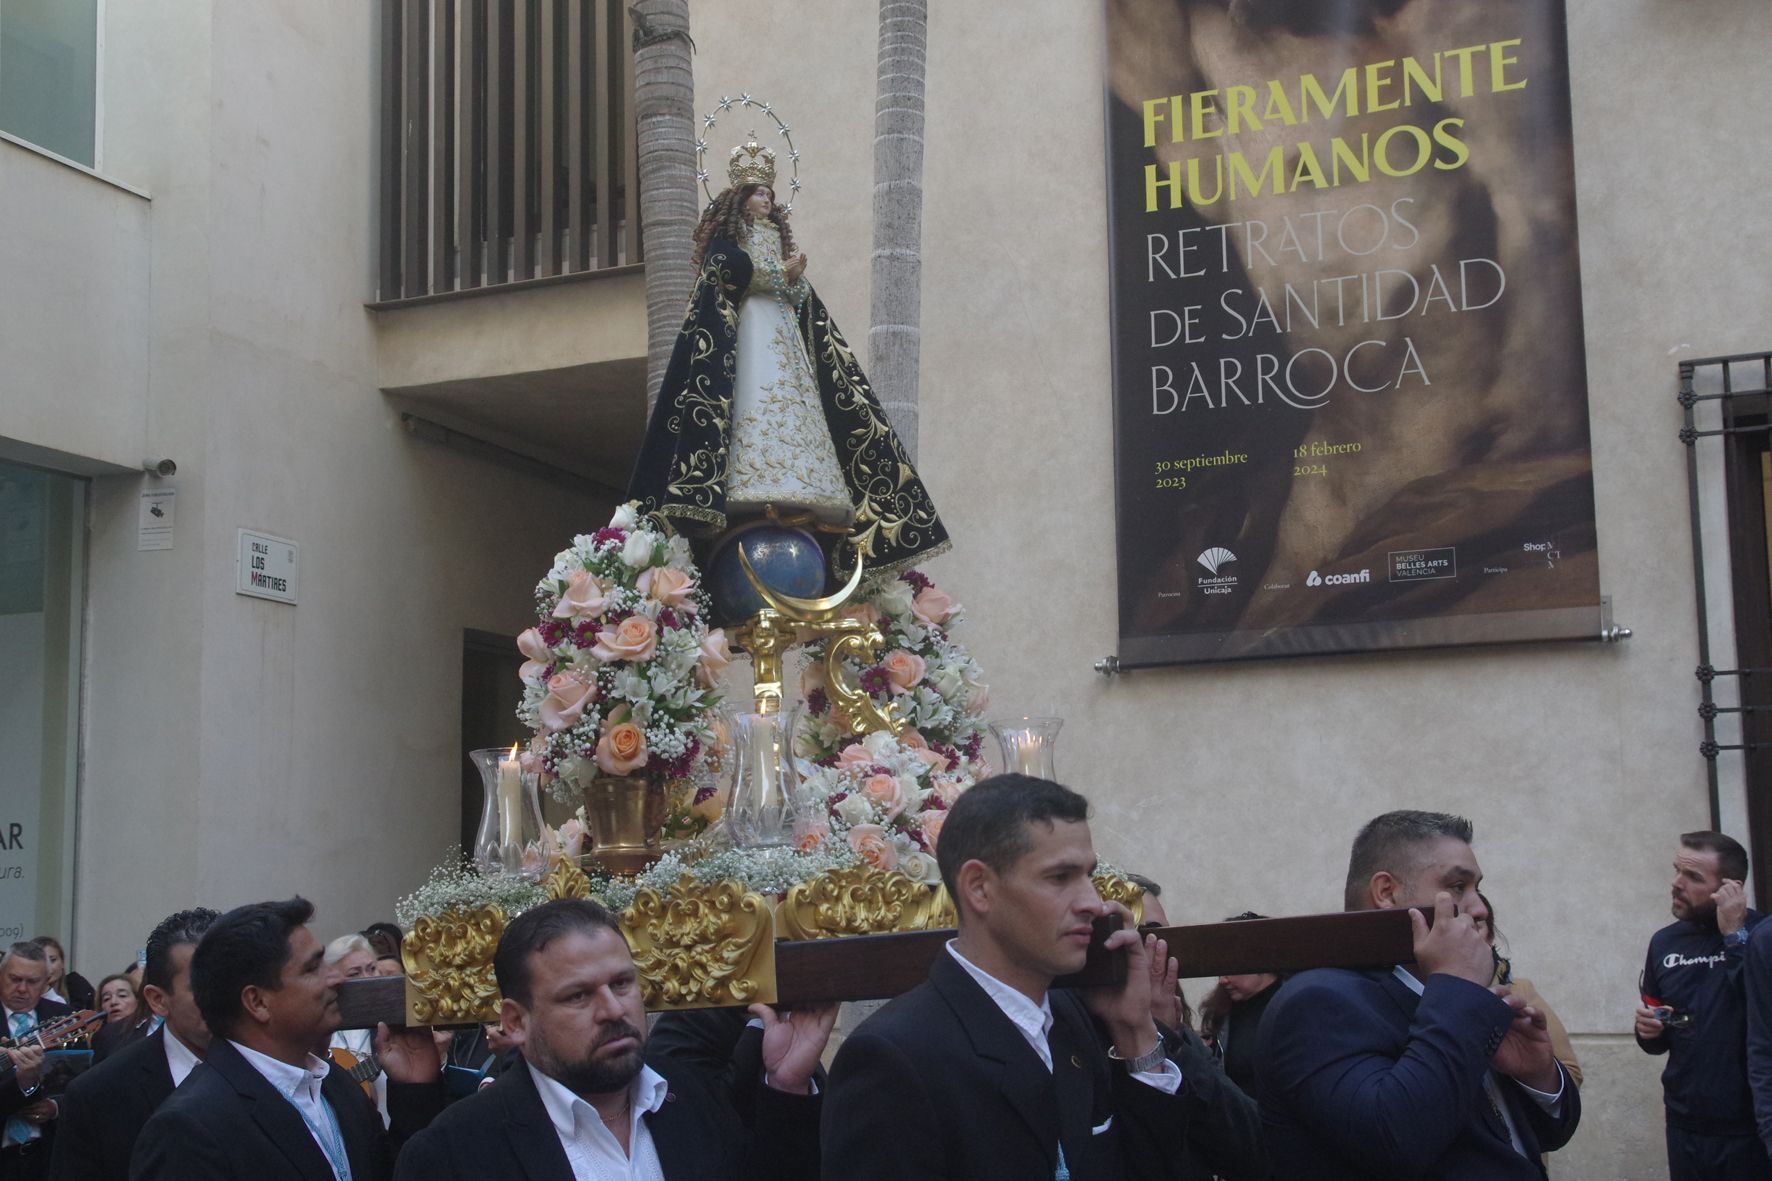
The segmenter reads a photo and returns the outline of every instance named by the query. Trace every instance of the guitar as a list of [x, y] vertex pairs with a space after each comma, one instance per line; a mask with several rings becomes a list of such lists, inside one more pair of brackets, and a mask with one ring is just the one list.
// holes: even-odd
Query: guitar
[[381, 1067], [373, 1051], [360, 1056], [349, 1050], [341, 1047], [331, 1047], [328, 1052], [332, 1061], [345, 1070], [348, 1075], [361, 1086], [366, 1094], [373, 1100], [374, 1096], [373, 1081], [381, 1072]]
[[[86, 1037], [93, 1028], [104, 1023], [106, 1014], [91, 1010], [79, 1010], [44, 1023], [17, 1038], [0, 1040], [0, 1049], [12, 1050], [33, 1047], [47, 1051]], [[0, 1056], [0, 1084], [11, 1078], [18, 1068], [9, 1053]]]

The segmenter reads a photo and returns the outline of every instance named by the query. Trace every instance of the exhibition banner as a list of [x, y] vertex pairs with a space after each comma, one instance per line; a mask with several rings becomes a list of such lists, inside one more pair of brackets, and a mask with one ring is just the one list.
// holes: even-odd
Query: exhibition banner
[[1413, 647], [1598, 637], [1600, 616], [1563, 3], [1551, 0], [1108, 0], [1108, 167], [1121, 665], [1127, 666]]

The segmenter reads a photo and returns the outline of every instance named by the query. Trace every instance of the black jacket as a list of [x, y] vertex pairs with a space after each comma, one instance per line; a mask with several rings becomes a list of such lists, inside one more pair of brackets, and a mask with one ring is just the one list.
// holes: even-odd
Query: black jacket
[[1263, 1181], [1269, 1175], [1260, 1112], [1255, 1099], [1232, 1080], [1193, 1030], [1175, 1031], [1163, 1030], [1166, 1055], [1177, 1064], [1183, 1075], [1183, 1085], [1179, 1093], [1183, 1147], [1179, 1176], [1186, 1181]]
[[50, 1181], [127, 1181], [131, 1156], [144, 1125], [174, 1089], [164, 1047], [165, 1027], [150, 1036], [131, 1044], [75, 1080], [59, 1102], [59, 1130], [49, 1173]]
[[[1662, 1076], [1667, 1124], [1700, 1133], [1718, 1135], [1754, 1135], [1755, 1127], [1746, 1063], [1745, 945], [1724, 939], [1713, 918], [1702, 922], [1679, 920], [1656, 932], [1650, 940], [1642, 981], [1642, 995], [1694, 1016], [1690, 1027], [1666, 1029], [1658, 1039], [1637, 1041], [1650, 1054], [1670, 1054]], [[1765, 917], [1750, 909], [1745, 926], [1751, 929]]]
[[1545, 1112], [1513, 1080], [1497, 1075], [1496, 1083], [1525, 1149], [1516, 1152], [1501, 1116], [1490, 1105], [1484, 1084], [1491, 1060], [1513, 1021], [1512, 1010], [1485, 987], [1448, 975], [1431, 975], [1421, 997], [1388, 970], [1315, 969], [1290, 978], [1269, 1005], [1258, 1040], [1258, 1088], [1274, 1175], [1292, 1181], [1370, 1181], [1377, 1178], [1434, 1178], [1440, 1181], [1542, 1181], [1546, 1174], [1539, 1154], [1565, 1145], [1580, 1120], [1580, 1097], [1575, 1083], [1558, 1067], [1564, 1091], [1557, 1116]]
[[937, 956], [925, 983], [885, 1005], [844, 1041], [832, 1066], [823, 1124], [824, 1177], [832, 1181], [936, 1181], [1024, 1181], [1055, 1176], [1060, 1146], [1071, 1178], [1080, 1181], [1172, 1173], [1182, 1133], [1179, 1099], [1131, 1078], [1122, 1065], [1107, 1058], [1103, 1041], [1079, 998], [1064, 992], [1049, 993], [1054, 1022], [1050, 1037], [1054, 1069], [1049, 1072], [1021, 1033], [958, 962], [945, 952]]
[[[648, 1064], [665, 1078], [669, 1091], [661, 1109], [645, 1117], [666, 1181], [738, 1181], [743, 1178], [809, 1181], [816, 1176], [819, 1097], [790, 1095], [760, 1087], [750, 1126], [741, 1121], [718, 1075], [649, 1049]], [[527, 1065], [519, 1060], [487, 1088], [456, 1103], [407, 1145], [400, 1158], [395, 1181], [573, 1181], [573, 1172]]]
[[[334, 1181], [331, 1166], [296, 1108], [267, 1081], [232, 1044], [219, 1037], [212, 1041], [204, 1062], [149, 1118], [137, 1141], [130, 1172], [131, 1181]], [[322, 1094], [338, 1120], [354, 1181], [383, 1181], [391, 1175], [400, 1140], [429, 1121], [442, 1104], [441, 1084], [389, 1085], [388, 1096], [391, 1130], [384, 1130], [378, 1112], [359, 1085], [335, 1065], [322, 1084]]]

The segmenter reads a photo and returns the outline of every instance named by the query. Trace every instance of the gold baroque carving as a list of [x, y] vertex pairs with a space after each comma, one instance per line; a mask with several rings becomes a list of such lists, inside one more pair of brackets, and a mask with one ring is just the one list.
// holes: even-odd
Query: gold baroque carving
[[620, 918], [641, 980], [644, 1002], [650, 1010], [772, 1002], [776, 999], [773, 915], [766, 900], [733, 880], [702, 884], [686, 873], [664, 892], [649, 887], [640, 889]]
[[944, 883], [936, 888], [931, 900], [931, 907], [927, 923], [928, 929], [952, 929], [958, 927], [958, 915], [956, 906]]
[[497, 1020], [500, 998], [493, 969], [494, 954], [507, 921], [502, 909], [488, 904], [468, 911], [452, 909], [436, 917], [419, 917], [402, 946], [402, 959], [407, 972], [409, 1019], [415, 1024], [483, 1022]]
[[930, 929], [930, 917], [937, 912], [935, 891], [899, 872], [880, 873], [864, 865], [830, 871], [790, 888], [775, 913], [785, 938], [797, 940]]
[[1122, 903], [1131, 911], [1135, 928], [1144, 918], [1144, 891], [1142, 887], [1127, 879], [1112, 875], [1097, 875], [1092, 880], [1098, 893], [1104, 900]]
[[578, 866], [567, 860], [561, 858], [542, 879], [540, 884], [549, 900], [571, 899], [588, 899], [592, 897], [590, 879]]

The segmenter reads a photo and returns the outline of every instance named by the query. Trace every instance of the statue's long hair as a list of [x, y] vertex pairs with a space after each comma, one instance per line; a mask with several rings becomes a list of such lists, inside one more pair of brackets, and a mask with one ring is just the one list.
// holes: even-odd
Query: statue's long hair
[[[742, 245], [752, 220], [745, 208], [746, 201], [763, 185], [748, 184], [725, 189], [717, 195], [702, 215], [693, 236], [692, 265], [698, 269], [702, 266], [709, 241], [717, 237], [729, 239]], [[772, 203], [772, 208], [767, 220], [780, 231], [783, 259], [791, 258], [796, 252], [787, 217], [780, 205]]]

